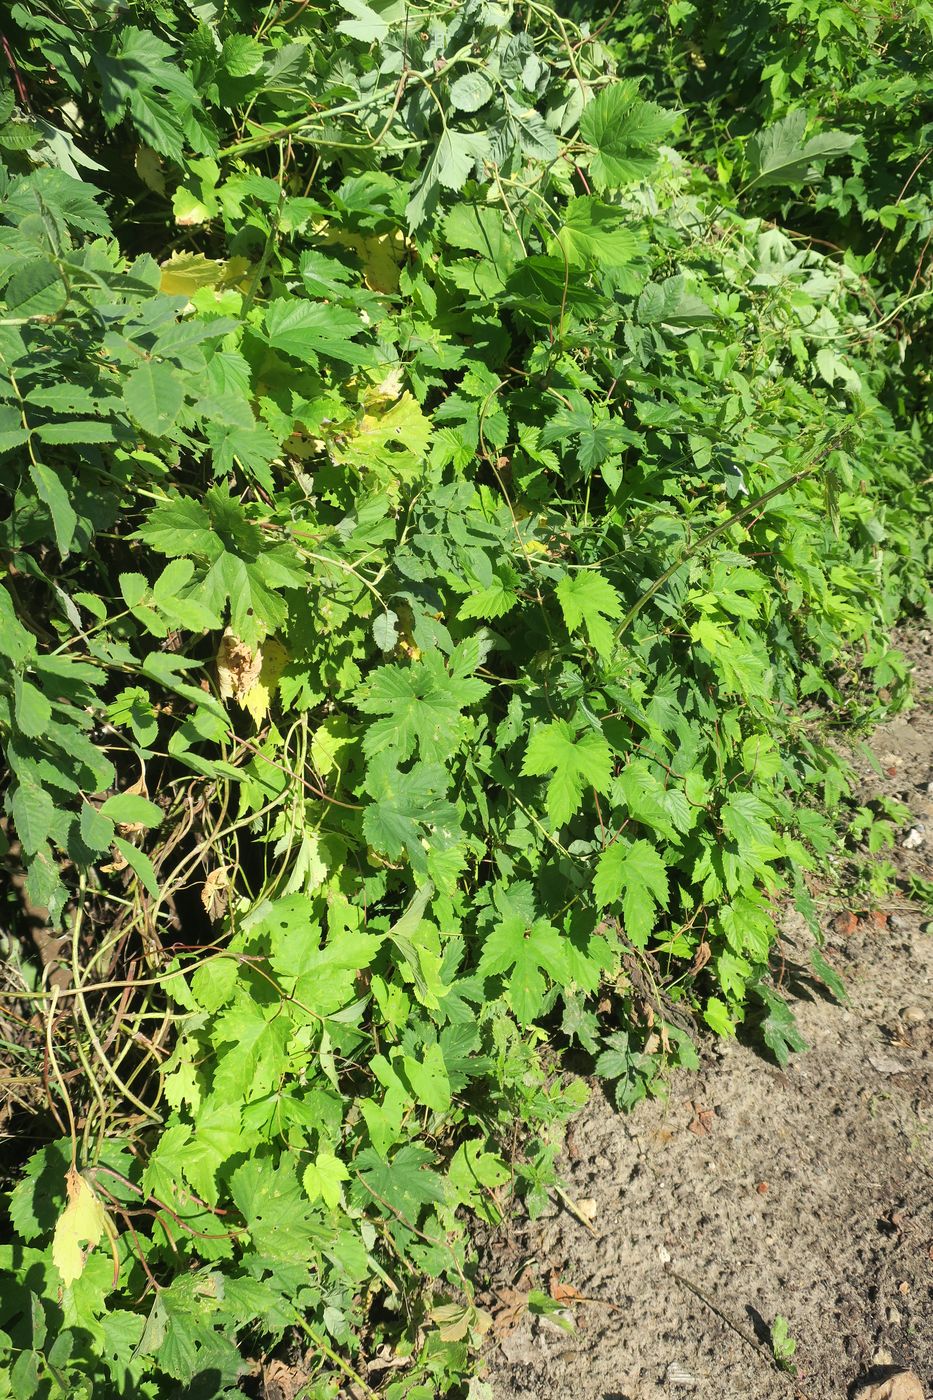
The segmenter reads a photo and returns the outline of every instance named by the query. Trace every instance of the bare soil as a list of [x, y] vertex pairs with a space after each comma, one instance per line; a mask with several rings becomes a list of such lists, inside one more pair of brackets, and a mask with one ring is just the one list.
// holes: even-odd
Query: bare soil
[[[901, 890], [878, 909], [869, 909], [844, 886], [823, 905], [829, 959], [844, 977], [850, 1000], [842, 1006], [803, 983], [794, 999], [799, 1026], [810, 1047], [783, 1070], [737, 1041], [708, 1046], [700, 1073], [676, 1075], [666, 1102], [647, 1102], [626, 1118], [615, 1112], [598, 1087], [570, 1129], [560, 1164], [567, 1194], [591, 1222], [591, 1231], [560, 1201], [539, 1220], [513, 1219], [496, 1233], [485, 1248], [486, 1302], [499, 1312], [488, 1345], [486, 1379], [494, 1400], [773, 1400], [797, 1395], [812, 1400], [854, 1396], [867, 1376], [881, 1378], [892, 1365], [912, 1369], [933, 1397], [933, 926], [930, 913], [905, 895], [910, 873], [933, 879], [933, 634], [917, 627], [900, 640], [915, 666], [917, 702], [909, 712], [876, 731], [869, 744], [877, 762], [858, 758], [862, 802], [879, 795], [897, 797], [912, 808], [915, 835], [880, 857], [896, 863]], [[574, 1330], [512, 1304], [530, 1287], [581, 1294], [562, 1303]], [[796, 1377], [775, 1368], [769, 1343], [770, 1327], [780, 1315], [796, 1340]], [[805, 963], [809, 934], [792, 914], [785, 926], [787, 964]]]

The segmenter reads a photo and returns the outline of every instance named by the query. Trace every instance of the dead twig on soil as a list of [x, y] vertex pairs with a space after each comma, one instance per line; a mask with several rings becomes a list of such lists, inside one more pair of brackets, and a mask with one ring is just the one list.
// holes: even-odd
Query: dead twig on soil
[[770, 1368], [788, 1382], [793, 1389], [798, 1400], [814, 1400], [792, 1375], [778, 1364], [770, 1350], [751, 1333], [737, 1323], [724, 1312], [694, 1284], [671, 1268], [667, 1268], [666, 1272], [676, 1283], [690, 1292], [712, 1312], [733, 1332], [754, 1351], [765, 1358]]

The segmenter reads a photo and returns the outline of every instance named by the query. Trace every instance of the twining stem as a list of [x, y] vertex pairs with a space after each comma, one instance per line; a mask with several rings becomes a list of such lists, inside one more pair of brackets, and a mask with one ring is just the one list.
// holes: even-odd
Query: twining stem
[[839, 446], [842, 437], [837, 437], [824, 448], [810, 464], [748, 502], [738, 511], [699, 538], [671, 565], [666, 569], [636, 601], [622, 619], [615, 631], [615, 638], [619, 639], [628, 628], [641, 610], [670, 579], [697, 553], [727, 532], [737, 523], [815, 472], [829, 454]]

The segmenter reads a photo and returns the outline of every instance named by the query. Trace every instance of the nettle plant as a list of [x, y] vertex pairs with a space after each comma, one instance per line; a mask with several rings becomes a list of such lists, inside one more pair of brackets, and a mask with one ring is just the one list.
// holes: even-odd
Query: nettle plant
[[[351, 1393], [424, 1400], [458, 1386], [488, 1319], [476, 1305], [465, 1232], [471, 1217], [495, 1225], [516, 1189], [538, 1211], [554, 1183], [555, 1129], [583, 1100], [584, 1085], [561, 1075], [553, 1046], [580, 1046], [623, 1107], [662, 1087], [667, 1065], [695, 1063], [694, 1030], [754, 1027], [781, 1062], [802, 1042], [768, 972], [777, 897], [789, 893], [812, 922], [812, 971], [835, 991], [805, 880], [835, 842], [825, 811], [847, 790], [846, 770], [823, 734], [833, 718], [864, 724], [906, 699], [904, 662], [885, 639], [905, 600], [924, 598], [920, 445], [888, 409], [889, 357], [863, 277], [756, 218], [722, 211], [709, 180], [675, 153], [679, 119], [616, 79], [603, 49], [546, 5], [343, 3], [214, 16], [171, 5], [93, 12], [13, 6], [0, 213], [0, 442], [4, 471], [0, 648], [8, 923], [0, 1016], [10, 1066], [7, 1117], [29, 1144], [9, 1182], [9, 1226], [0, 1247], [0, 1378], [10, 1395], [223, 1395], [282, 1347], [319, 1398]], [[760, 170], [824, 168], [841, 139], [787, 149], [786, 133], [759, 138]]]

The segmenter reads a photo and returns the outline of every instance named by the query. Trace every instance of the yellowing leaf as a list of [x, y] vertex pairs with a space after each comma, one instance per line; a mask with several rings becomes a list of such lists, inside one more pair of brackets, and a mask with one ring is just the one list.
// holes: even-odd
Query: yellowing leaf
[[165, 179], [163, 171], [163, 160], [154, 150], [147, 146], [142, 145], [137, 148], [134, 164], [136, 172], [142, 182], [150, 189], [159, 194], [165, 195]]
[[310, 749], [311, 759], [317, 774], [323, 777], [335, 770], [341, 771], [341, 750], [353, 742], [354, 734], [347, 718], [341, 714], [327, 718], [313, 734]]
[[190, 299], [200, 288], [216, 286], [224, 270], [224, 263], [207, 258], [201, 254], [176, 253], [161, 265], [160, 291], [168, 295], [182, 295]]
[[100, 1241], [107, 1228], [105, 1209], [83, 1176], [73, 1168], [69, 1168], [66, 1178], [68, 1204], [56, 1225], [52, 1248], [52, 1258], [65, 1286], [71, 1286], [83, 1273], [87, 1255]]
[[326, 1205], [333, 1209], [342, 1203], [343, 1195], [341, 1182], [349, 1180], [350, 1175], [344, 1164], [331, 1152], [325, 1150], [317, 1154], [316, 1162], [309, 1162], [302, 1181], [311, 1200], [323, 1199]]
[[208, 207], [206, 203], [184, 187], [179, 186], [173, 195], [172, 204], [176, 224], [187, 227], [202, 224], [212, 218], [216, 210]]
[[281, 643], [271, 638], [254, 651], [228, 628], [221, 639], [216, 658], [218, 685], [221, 698], [235, 700], [252, 715], [258, 727], [268, 712], [274, 690], [288, 660], [288, 655]]
[[367, 286], [373, 291], [391, 295], [398, 291], [401, 265], [406, 255], [406, 240], [401, 231], [396, 230], [390, 233], [379, 235], [364, 235], [341, 230], [327, 229], [319, 235], [324, 244], [337, 245], [355, 253], [360, 261]]
[[366, 390], [363, 399], [364, 405], [367, 410], [384, 409], [390, 404], [394, 403], [401, 397], [403, 390], [403, 373], [400, 365], [393, 365], [379, 382]]
[[218, 288], [223, 289], [234, 287], [244, 290], [248, 283], [247, 274], [250, 269], [250, 264], [248, 259], [242, 256], [235, 256], [220, 265], [222, 270], [218, 284]]
[[354, 430], [342, 440], [339, 446], [331, 447], [334, 460], [365, 470], [386, 473], [403, 479], [418, 467], [427, 449], [431, 434], [431, 424], [412, 395], [406, 391], [393, 407], [384, 412], [367, 412]]
[[265, 640], [261, 650], [261, 666], [258, 679], [241, 702], [250, 713], [258, 728], [268, 712], [274, 690], [288, 661], [288, 655], [284, 647], [273, 638]]

